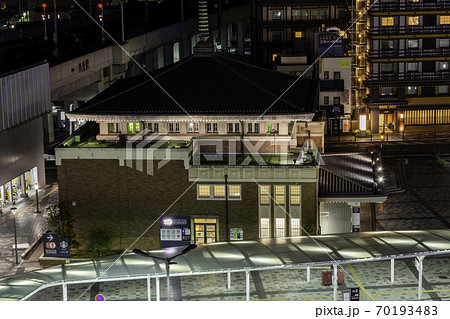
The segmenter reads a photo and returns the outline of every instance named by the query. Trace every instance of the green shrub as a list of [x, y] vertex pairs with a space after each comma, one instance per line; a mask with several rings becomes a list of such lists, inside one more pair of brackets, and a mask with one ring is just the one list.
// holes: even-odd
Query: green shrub
[[100, 257], [105, 254], [109, 253], [111, 250], [112, 243], [109, 236], [102, 230], [97, 230], [91, 235], [90, 242], [88, 249]]

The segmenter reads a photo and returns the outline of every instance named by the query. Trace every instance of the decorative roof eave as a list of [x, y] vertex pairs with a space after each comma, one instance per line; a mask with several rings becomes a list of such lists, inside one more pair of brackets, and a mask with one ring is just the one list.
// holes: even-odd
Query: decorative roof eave
[[322, 194], [321, 196], [320, 192], [318, 198], [319, 202], [345, 203], [357, 202], [364, 203], [383, 203], [387, 198], [387, 196], [379, 195], [358, 194], [354, 194], [346, 195], [348, 194], [340, 195], [326, 194]]
[[308, 122], [312, 121], [314, 113], [288, 114], [277, 114], [260, 116], [260, 114], [252, 115], [192, 115], [192, 116], [180, 114], [176, 115], [134, 115], [130, 114], [124, 115], [102, 114], [90, 114], [68, 113], [67, 116], [70, 121], [81, 121], [114, 122], [191, 122], [194, 120], [200, 122], [226, 122], [235, 121], [233, 122], [242, 121], [246, 122], [255, 121], [259, 122], [278, 121], [282, 121], [289, 122], [293, 121]]

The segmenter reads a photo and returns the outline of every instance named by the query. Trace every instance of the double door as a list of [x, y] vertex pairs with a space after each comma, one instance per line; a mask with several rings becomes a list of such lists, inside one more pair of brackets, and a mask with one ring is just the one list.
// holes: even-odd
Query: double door
[[217, 229], [216, 220], [213, 220], [209, 219], [207, 220], [194, 220], [195, 236], [195, 243], [198, 244], [212, 243], [216, 242], [217, 233]]

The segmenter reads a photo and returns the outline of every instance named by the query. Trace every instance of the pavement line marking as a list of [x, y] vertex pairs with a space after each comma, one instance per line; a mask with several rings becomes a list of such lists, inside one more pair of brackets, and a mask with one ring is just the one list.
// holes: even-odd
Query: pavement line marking
[[[29, 205], [20, 211], [20, 212], [15, 215], [16, 216], [20, 215], [21, 213], [25, 211], [32, 206], [34, 206], [36, 203], [36, 201], [35, 201]], [[45, 195], [41, 197], [41, 200], [48, 196], [52, 193], [56, 191], [60, 187], [56, 187], [56, 188]], [[15, 217], [10, 217], [10, 218], [1, 223], [0, 222], [0, 227], [5, 224], [9, 221], [13, 219]]]
[[357, 275], [354, 269], [351, 264], [347, 264], [348, 267], [354, 278], [358, 284], [362, 289], [363, 291], [363, 295], [362, 293], [361, 297], [366, 296], [367, 296], [374, 301], [376, 300], [372, 297], [372, 295], [367, 292], [358, 276]]

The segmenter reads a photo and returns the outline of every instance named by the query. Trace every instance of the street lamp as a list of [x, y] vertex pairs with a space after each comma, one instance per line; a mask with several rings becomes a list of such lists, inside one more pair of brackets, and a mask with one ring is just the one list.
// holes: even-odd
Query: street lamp
[[35, 183], [36, 200], [36, 213], [37, 213], [41, 212], [39, 210], [39, 204], [38, 189], [38, 183]]
[[46, 3], [45, 1], [42, 5], [43, 11], [43, 17], [42, 15], [44, 22], [44, 41], [48, 41], [47, 32], [47, 25], [46, 20], [47, 22], [46, 9]]
[[13, 215], [14, 232], [15, 246], [15, 253], [16, 265], [18, 265], [18, 257], [17, 246], [17, 242], [16, 227], [15, 216], [17, 209], [14, 205], [11, 209], [11, 211]]
[[276, 155], [276, 134], [279, 132], [275, 129], [272, 129], [271, 133], [274, 134], [274, 155]]
[[170, 267], [171, 264], [177, 264], [176, 262], [172, 262], [174, 259], [181, 255], [183, 255], [189, 252], [197, 247], [198, 246], [194, 244], [190, 244], [182, 251], [178, 254], [175, 255], [171, 257], [165, 257], [167, 258], [155, 256], [138, 249], [133, 249], [133, 253], [146, 257], [147, 257], [162, 261], [164, 262], [166, 267], [167, 283], [167, 299], [169, 302], [170, 298], [170, 279], [169, 275]]

